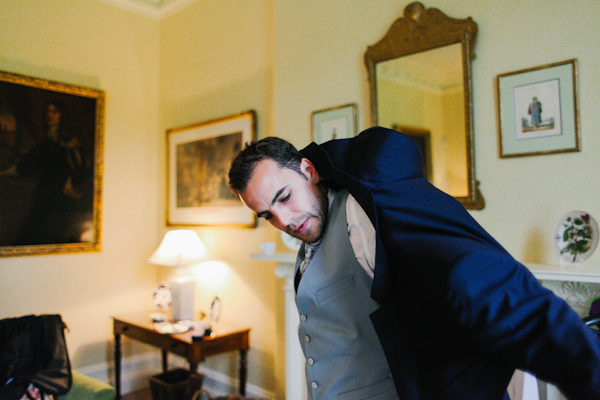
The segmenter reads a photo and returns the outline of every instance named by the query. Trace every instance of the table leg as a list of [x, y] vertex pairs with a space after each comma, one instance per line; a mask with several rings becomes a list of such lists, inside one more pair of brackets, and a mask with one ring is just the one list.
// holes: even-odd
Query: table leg
[[166, 350], [162, 350], [162, 364], [163, 372], [167, 372], [168, 368], [168, 353]]
[[247, 350], [241, 349], [240, 352], [240, 359], [239, 382], [239, 391], [240, 395], [245, 396], [246, 392], [247, 367]]
[[197, 374], [197, 370], [199, 365], [199, 362], [191, 362], [190, 360], [189, 364], [190, 368], [189, 369], [191, 374]]
[[114, 352], [115, 374], [115, 380], [116, 398], [117, 400], [121, 399], [121, 353], [120, 334], [115, 334]]
[[189, 368], [190, 374], [190, 392], [192, 395], [194, 394], [201, 389], [202, 383], [200, 379], [199, 378], [197, 370], [199, 365], [199, 363], [197, 362], [193, 362], [189, 361], [190, 370]]

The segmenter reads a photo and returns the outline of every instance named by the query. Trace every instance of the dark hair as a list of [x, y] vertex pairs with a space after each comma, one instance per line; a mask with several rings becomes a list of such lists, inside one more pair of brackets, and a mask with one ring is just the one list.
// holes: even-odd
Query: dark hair
[[45, 103], [43, 109], [43, 119], [44, 133], [47, 133], [49, 129], [48, 123], [46, 118], [46, 114], [50, 105], [53, 105], [57, 110], [60, 115], [60, 118], [58, 128], [59, 138], [62, 140], [71, 139], [73, 136], [73, 130], [72, 130], [70, 117], [67, 105], [63, 101], [57, 100], [50, 100]]
[[229, 186], [237, 195], [245, 190], [258, 162], [267, 159], [271, 159], [277, 163], [280, 168], [288, 168], [302, 174], [300, 164], [303, 157], [301, 153], [290, 143], [278, 137], [268, 137], [257, 141], [246, 143], [245, 148], [240, 151], [232, 161], [229, 173]]

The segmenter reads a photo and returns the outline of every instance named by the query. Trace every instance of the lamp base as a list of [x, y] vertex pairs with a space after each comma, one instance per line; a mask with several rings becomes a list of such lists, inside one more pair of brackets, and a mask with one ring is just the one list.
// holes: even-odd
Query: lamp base
[[194, 298], [196, 286], [195, 278], [178, 277], [170, 280], [170, 285], [172, 300], [171, 310], [172, 312], [172, 317], [173, 321], [190, 320], [194, 319]]

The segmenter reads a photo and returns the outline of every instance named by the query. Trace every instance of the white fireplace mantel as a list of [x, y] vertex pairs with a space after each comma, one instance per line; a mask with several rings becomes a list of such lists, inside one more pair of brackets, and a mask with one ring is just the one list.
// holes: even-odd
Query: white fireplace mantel
[[530, 263], [525, 264], [536, 277], [540, 280], [577, 282], [600, 283], [600, 265], [594, 264], [589, 264], [585, 263], [574, 264], [570, 264], [546, 265]]
[[276, 262], [275, 275], [279, 278], [285, 279], [284, 288], [285, 327], [286, 385], [285, 391], [286, 395], [285, 400], [303, 400], [307, 399], [307, 390], [305, 382], [305, 373], [304, 369], [305, 361], [298, 339], [297, 333], [299, 322], [299, 318], [295, 299], [294, 276], [296, 257], [296, 253], [289, 252], [287, 253], [275, 253], [271, 255], [261, 254], [250, 254], [251, 259]]

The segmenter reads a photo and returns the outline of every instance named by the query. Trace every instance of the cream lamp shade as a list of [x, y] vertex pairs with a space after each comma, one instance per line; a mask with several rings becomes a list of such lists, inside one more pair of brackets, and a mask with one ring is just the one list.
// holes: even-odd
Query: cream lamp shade
[[157, 249], [146, 261], [151, 264], [172, 267], [183, 267], [195, 263], [215, 259], [208, 251], [196, 233], [192, 230], [176, 230], [168, 231]]
[[[196, 233], [192, 230], [181, 230], [176, 230], [168, 231], [157, 249], [146, 261], [151, 264], [172, 267], [184, 267], [196, 263], [215, 259], [208, 251]], [[169, 280], [172, 301], [171, 310], [173, 320], [177, 321], [184, 320], [192, 320], [194, 316], [194, 300], [196, 283], [194, 277], [176, 277]]]

